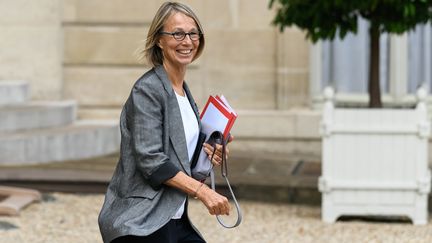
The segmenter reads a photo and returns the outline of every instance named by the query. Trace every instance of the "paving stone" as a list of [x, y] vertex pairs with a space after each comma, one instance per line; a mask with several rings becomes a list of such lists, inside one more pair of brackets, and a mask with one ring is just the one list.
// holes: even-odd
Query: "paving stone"
[[15, 225], [11, 223], [4, 221], [0, 221], [0, 230], [5, 230], [5, 231], [14, 229], [18, 229], [19, 228]]

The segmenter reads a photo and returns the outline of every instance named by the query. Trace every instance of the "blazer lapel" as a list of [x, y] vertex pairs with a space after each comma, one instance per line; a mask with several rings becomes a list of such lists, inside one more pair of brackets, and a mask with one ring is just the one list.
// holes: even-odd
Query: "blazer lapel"
[[164, 86], [164, 87], [168, 94], [168, 98], [169, 130], [169, 135], [174, 151], [178, 158], [181, 166], [186, 173], [190, 175], [190, 170], [187, 170], [189, 161], [188, 157], [186, 139], [180, 110], [176, 96], [169, 79], [162, 65], [155, 67], [156, 74], [159, 76]]
[[[165, 89], [169, 95], [170, 96], [174, 95], [174, 98], [176, 98], [170, 80], [169, 80], [165, 70], [162, 65], [155, 67], [155, 71], [156, 73], [162, 81], [163, 85]], [[186, 82], [183, 82], [183, 87], [185, 91], [189, 101], [194, 111], [200, 126], [201, 128], [201, 124], [199, 116], [199, 111], [198, 107], [195, 102]]]
[[177, 156], [182, 165], [183, 169], [187, 171], [185, 166], [189, 161], [187, 151], [187, 147], [185, 135], [180, 109], [178, 105], [177, 99], [174, 94], [168, 97], [169, 103], [169, 112], [168, 110], [169, 116], [169, 135], [172, 145]]

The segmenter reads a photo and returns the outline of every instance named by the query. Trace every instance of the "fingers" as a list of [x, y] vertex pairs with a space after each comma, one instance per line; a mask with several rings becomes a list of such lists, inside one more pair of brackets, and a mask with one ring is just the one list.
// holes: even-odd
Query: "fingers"
[[231, 134], [230, 134], [228, 139], [228, 143], [232, 142], [234, 140], [234, 136]]
[[217, 144], [216, 146], [216, 150], [214, 154], [215, 155], [213, 155], [214, 147], [206, 143], [204, 143], [203, 146], [205, 152], [206, 152], [210, 161], [213, 156], [213, 159], [211, 162], [215, 165], [221, 165], [222, 161], [222, 145]]
[[[216, 151], [213, 155], [214, 147], [209, 144], [205, 143], [203, 145], [204, 150], [207, 154], [208, 155], [208, 159], [211, 160], [212, 155], [214, 160], [210, 161], [215, 165], [221, 165], [222, 161], [222, 150], [223, 146], [219, 144], [216, 144]], [[229, 149], [226, 145], [225, 150], [225, 159], [228, 159], [229, 151]]]
[[[205, 143], [203, 145], [204, 149], [208, 155], [212, 155], [212, 154], [214, 150], [213, 146], [209, 145], [211, 144]], [[218, 144], [216, 144], [216, 151], [215, 155], [220, 156], [221, 156], [222, 152], [222, 145]]]
[[216, 199], [209, 204], [208, 209], [209, 213], [212, 215], [229, 215], [230, 207], [228, 199], [226, 197], [219, 195], [217, 196], [220, 197]]
[[202, 192], [202, 197], [200, 197], [200, 199], [204, 204], [207, 208], [210, 214], [213, 215], [229, 215], [230, 207], [230, 206], [229, 202], [227, 198], [217, 193], [206, 186]]

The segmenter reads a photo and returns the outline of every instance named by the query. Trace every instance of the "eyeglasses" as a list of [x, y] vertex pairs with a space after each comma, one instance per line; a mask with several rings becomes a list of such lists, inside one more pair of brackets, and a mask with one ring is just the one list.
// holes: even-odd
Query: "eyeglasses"
[[183, 31], [169, 32], [165, 32], [161, 31], [160, 34], [172, 35], [173, 36], [175, 40], [180, 41], [184, 40], [187, 34], [188, 36], [189, 34], [189, 38], [193, 41], [199, 40], [199, 39], [202, 34], [198, 32], [194, 31], [187, 33]]

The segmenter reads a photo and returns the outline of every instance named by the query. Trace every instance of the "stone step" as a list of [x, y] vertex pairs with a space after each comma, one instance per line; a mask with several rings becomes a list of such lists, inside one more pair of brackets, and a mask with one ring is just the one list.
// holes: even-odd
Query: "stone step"
[[16, 104], [23, 103], [28, 101], [30, 96], [30, 90], [29, 86], [26, 82], [22, 81], [0, 81], [0, 105], [11, 104]]
[[43, 163], [82, 159], [100, 156], [118, 151], [120, 146], [120, 134], [118, 125], [118, 121], [109, 121], [103, 120], [87, 121], [79, 121], [72, 125], [62, 127], [54, 128], [36, 129], [11, 133], [0, 133], [0, 165], [19, 165]]
[[[287, 187], [309, 189], [317, 190], [318, 178], [321, 174], [321, 165], [320, 161], [307, 161], [299, 160], [296, 154], [292, 154], [283, 156], [269, 153], [267, 154], [259, 154], [251, 152], [234, 150], [230, 150], [228, 165], [228, 175], [231, 185], [237, 188], [240, 186], [263, 187]], [[60, 186], [61, 182], [67, 183], [72, 182], [76, 183], [81, 182], [90, 183], [108, 183], [111, 179], [114, 170], [118, 162], [120, 154], [117, 152], [113, 154], [88, 159], [69, 161], [65, 161], [61, 163], [49, 163], [32, 165], [16, 166], [0, 166], [0, 184], [24, 182], [28, 183], [33, 182], [54, 183]], [[216, 184], [223, 186], [227, 183], [221, 175], [219, 166], [215, 171]]]
[[41, 195], [38, 191], [30, 189], [20, 188], [14, 187], [0, 186], [0, 196], [6, 198], [0, 201], [0, 215], [14, 216], [19, 215], [20, 210], [25, 207], [32, 202], [41, 200]]
[[76, 119], [76, 115], [77, 105], [75, 101], [56, 101], [54, 102], [31, 102], [23, 104], [19, 104], [0, 106], [0, 133], [5, 132], [10, 132], [29, 129], [33, 129], [53, 127], [64, 126], [73, 123]]

